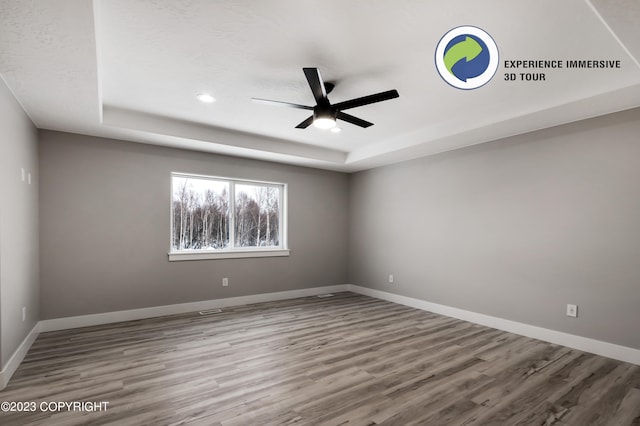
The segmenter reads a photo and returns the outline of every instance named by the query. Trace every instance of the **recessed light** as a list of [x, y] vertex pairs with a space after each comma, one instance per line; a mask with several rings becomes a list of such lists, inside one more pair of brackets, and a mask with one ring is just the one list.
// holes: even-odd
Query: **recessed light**
[[329, 130], [334, 133], [339, 133], [341, 130], [342, 129], [338, 127], [334, 127]]
[[204, 103], [211, 103], [215, 102], [216, 99], [211, 95], [207, 93], [201, 93], [197, 95], [197, 99]]

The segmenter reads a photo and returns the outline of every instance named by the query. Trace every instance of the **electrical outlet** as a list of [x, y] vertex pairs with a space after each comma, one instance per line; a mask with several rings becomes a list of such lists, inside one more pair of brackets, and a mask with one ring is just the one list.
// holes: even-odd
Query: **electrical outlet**
[[572, 317], [577, 317], [578, 311], [578, 306], [573, 304], [567, 304], [566, 313], [567, 316]]
[[222, 285], [223, 287], [227, 287], [229, 284], [229, 279], [227, 277], [223, 277], [225, 278], [222, 278]]
[[26, 307], [23, 307], [22, 310], [22, 321], [24, 322], [26, 319]]
[[394, 278], [393, 274], [389, 274], [388, 278], [388, 282], [391, 283], [393, 283], [394, 282]]

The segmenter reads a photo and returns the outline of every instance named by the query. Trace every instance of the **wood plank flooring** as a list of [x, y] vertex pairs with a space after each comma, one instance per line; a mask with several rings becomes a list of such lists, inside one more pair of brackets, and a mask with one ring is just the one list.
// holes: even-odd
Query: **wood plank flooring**
[[0, 393], [0, 401], [35, 401], [38, 408], [42, 402], [109, 402], [106, 411], [40, 411], [21, 413], [0, 413], [0, 425], [278, 425], [581, 425], [640, 425], [640, 366], [629, 364], [352, 293], [340, 293], [328, 298], [312, 297], [229, 308], [218, 314], [203, 317], [195, 313], [41, 334], [5, 390]]

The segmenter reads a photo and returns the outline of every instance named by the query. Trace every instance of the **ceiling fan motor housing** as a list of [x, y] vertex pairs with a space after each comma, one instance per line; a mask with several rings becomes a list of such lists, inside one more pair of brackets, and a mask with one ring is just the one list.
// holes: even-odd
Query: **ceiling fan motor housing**
[[330, 119], [335, 121], [336, 119], [336, 111], [332, 108], [330, 106], [318, 105], [314, 108], [313, 117], [314, 115], [314, 120], [319, 119]]

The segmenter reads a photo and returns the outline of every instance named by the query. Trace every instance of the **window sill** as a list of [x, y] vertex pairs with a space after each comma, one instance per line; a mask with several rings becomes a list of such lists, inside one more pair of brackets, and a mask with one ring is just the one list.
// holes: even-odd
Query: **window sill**
[[232, 251], [210, 252], [174, 252], [168, 254], [169, 261], [186, 261], [197, 260], [220, 259], [246, 258], [275, 257], [289, 256], [290, 249], [263, 249], [261, 250], [236, 250]]

